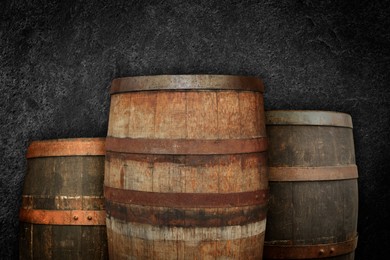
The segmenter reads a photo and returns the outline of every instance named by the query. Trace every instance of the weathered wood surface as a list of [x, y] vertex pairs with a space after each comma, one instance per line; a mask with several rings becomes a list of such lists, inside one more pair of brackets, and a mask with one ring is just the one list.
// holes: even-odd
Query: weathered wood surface
[[[106, 231], [105, 223], [101, 223], [101, 218], [95, 219], [104, 215], [103, 181], [104, 173], [104, 139], [89, 139], [88, 143], [82, 139], [68, 139], [68, 140], [33, 142], [28, 150], [27, 173], [25, 178], [22, 201], [20, 229], [20, 259], [108, 259]], [[26, 212], [35, 215], [40, 212], [54, 213], [56, 224], [45, 224], [45, 214], [41, 218], [30, 219]], [[60, 217], [67, 212], [78, 212], [85, 213], [84, 220], [82, 214], [75, 214], [72, 218], [72, 224]], [[65, 146], [57, 147], [60, 142], [68, 142]], [[71, 156], [73, 148], [74, 153], [84, 155]], [[96, 146], [91, 150], [91, 145]], [[85, 143], [87, 147], [82, 148]]]
[[265, 131], [263, 101], [262, 93], [258, 92], [239, 91], [224, 91], [219, 91], [150, 91], [115, 94], [111, 96], [111, 102], [108, 131], [108, 136], [113, 137], [149, 138], [190, 139], [240, 139], [266, 136]]
[[352, 129], [350, 128], [326, 126], [300, 126], [284, 125], [277, 126], [270, 125], [267, 126], [269, 141], [273, 148], [268, 150], [269, 156], [270, 166], [284, 166], [288, 167], [299, 166], [303, 167], [306, 166], [318, 167], [323, 166], [338, 166], [355, 164], [354, 144], [353, 140]]
[[[262, 86], [258, 80], [240, 80], [240, 77], [233, 77], [235, 84], [228, 84], [225, 90], [220, 83], [226, 80], [223, 76], [212, 77], [206, 76], [191, 76], [188, 84], [183, 82], [183, 76], [158, 76], [123, 79], [113, 82], [109, 123], [105, 176], [109, 253], [111, 259], [261, 259], [263, 247], [268, 186], [265, 154], [266, 146]], [[146, 142], [144, 148], [119, 146], [126, 143]], [[252, 141], [259, 143], [250, 153], [245, 152], [246, 147], [245, 142], [252, 144]], [[229, 147], [220, 144], [234, 139], [236, 144]], [[256, 84], [249, 87], [244, 84]], [[126, 194], [132, 194], [127, 199]]]
[[[288, 122], [288, 110], [278, 117], [278, 111], [272, 111], [272, 120], [267, 121], [267, 131], [269, 139], [269, 164], [271, 174], [273, 168], [278, 168], [278, 172], [285, 166], [285, 174], [297, 172], [314, 173], [305, 180], [295, 181], [278, 181], [278, 176], [270, 176], [270, 196], [264, 252], [265, 256], [270, 259], [290, 259], [281, 248], [278, 254], [274, 252], [278, 249], [270, 247], [283, 245], [292, 247], [339, 243], [354, 239], [357, 235], [358, 191], [356, 176], [347, 172], [356, 170], [352, 130], [351, 125], [341, 126], [331, 125], [337, 121], [339, 125], [350, 121], [349, 115], [339, 114], [337, 120], [320, 122], [308, 122], [306, 117], [300, 124], [295, 116], [293, 122]], [[296, 259], [313, 259], [325, 257], [332, 259], [342, 260], [354, 258], [354, 247], [350, 250], [336, 245], [327, 251], [325, 246], [324, 252], [317, 251], [310, 253], [310, 248], [301, 251]], [[328, 178], [322, 174], [317, 174], [331, 171], [333, 169], [340, 171]], [[343, 171], [349, 173], [338, 178]], [[316, 117], [316, 112], [311, 111], [311, 116]], [[329, 113], [328, 118], [332, 119], [332, 113]], [[349, 251], [337, 256], [342, 251]], [[274, 123], [275, 117], [279, 121]]]
[[[200, 259], [262, 259], [262, 245], [264, 238], [265, 220], [262, 221], [242, 226], [228, 226], [216, 228], [202, 228], [196, 227], [190, 228], [155, 226], [136, 223], [129, 223], [117, 221], [107, 221], [110, 255], [110, 259]], [[111, 251], [115, 253], [111, 257]]]

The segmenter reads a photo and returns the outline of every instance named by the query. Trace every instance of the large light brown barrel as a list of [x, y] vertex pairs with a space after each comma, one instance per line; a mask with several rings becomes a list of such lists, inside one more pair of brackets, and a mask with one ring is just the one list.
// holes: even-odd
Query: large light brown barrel
[[106, 149], [105, 189], [109, 253], [110, 259], [261, 259], [263, 247], [268, 183], [267, 184], [265, 151], [267, 146], [264, 120], [263, 97], [263, 85], [260, 79], [250, 77], [205, 75], [178, 75], [168, 76], [133, 77], [116, 79], [112, 82], [109, 125]]
[[327, 258], [335, 260], [350, 260], [354, 258], [354, 253], [357, 243], [357, 225], [358, 203], [357, 168], [355, 164], [354, 147], [351, 116], [343, 113], [318, 111], [267, 111], [266, 116], [266, 123], [270, 146], [269, 151], [269, 167], [270, 197], [264, 257], [268, 259], [306, 259]]
[[104, 164], [104, 138], [81, 138], [79, 139], [63, 139], [40, 141], [34, 141], [29, 145], [27, 153], [27, 173], [25, 179], [22, 200], [22, 206], [20, 210], [20, 232], [19, 249], [20, 259], [107, 259], [108, 257], [103, 190]]

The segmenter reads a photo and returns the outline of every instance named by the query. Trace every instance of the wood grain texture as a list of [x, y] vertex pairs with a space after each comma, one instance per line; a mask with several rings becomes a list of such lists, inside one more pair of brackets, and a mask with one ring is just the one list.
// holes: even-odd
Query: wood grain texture
[[302, 125], [333, 126], [340, 127], [353, 128], [351, 116], [347, 114], [338, 112], [327, 111], [305, 110], [275, 110], [271, 111], [267, 111], [266, 125]]
[[[266, 138], [262, 90], [258, 89], [259, 85], [247, 86], [257, 81], [236, 78], [224, 87], [222, 83], [226, 79], [222, 77], [185, 76], [189, 81], [184, 83], [182, 77], [161, 76], [157, 82], [156, 77], [120, 79], [113, 82], [105, 165], [105, 176], [109, 253], [110, 259], [261, 259], [262, 255], [267, 206], [267, 192], [268, 188], [266, 150]], [[228, 198], [235, 198], [229, 204]]]
[[247, 225], [241, 226], [232, 226], [216, 228], [202, 228], [198, 227], [190, 228], [155, 226], [144, 224], [121, 222], [113, 219], [107, 221], [109, 242], [111, 240], [115, 248], [115, 254], [110, 255], [110, 259], [126, 259], [130, 258], [135, 259], [261, 259], [262, 255], [262, 248], [258, 245], [263, 243], [264, 238], [265, 220]]
[[148, 155], [130, 154], [107, 152], [105, 168], [105, 185], [110, 187], [151, 192], [182, 192], [217, 193], [240, 192], [260, 190], [268, 188], [266, 167], [267, 163], [265, 153], [240, 154], [228, 155], [215, 155], [211, 156], [203, 155], [186, 155], [182, 156], [168, 155]]
[[296, 167], [300, 166], [307, 167], [334, 166], [348, 165], [355, 164], [355, 156], [352, 129], [350, 128], [325, 126], [304, 126], [283, 125], [277, 126], [272, 125], [267, 127], [269, 142], [271, 146], [268, 152], [269, 156], [270, 167], [276, 166], [285, 167]]
[[104, 155], [105, 149], [104, 150], [105, 142], [105, 138], [70, 138], [68, 139], [57, 139], [41, 141], [34, 141], [29, 145], [26, 157], [29, 158], [43, 157], [64, 156], [87, 155]]
[[109, 119], [108, 136], [113, 137], [148, 138], [162, 138], [177, 139], [181, 138], [192, 139], [230, 139], [265, 137], [263, 97], [261, 93], [255, 92], [220, 91], [208, 91], [196, 92], [192, 91], [154, 92], [143, 91], [111, 95], [111, 102]]
[[[104, 209], [103, 184], [104, 156], [96, 155], [70, 156], [70, 150], [67, 156], [42, 157], [30, 158], [27, 162], [27, 171], [23, 190], [22, 211], [48, 213], [40, 219], [29, 219], [27, 214], [20, 222], [20, 259], [108, 259], [107, 247], [106, 228], [104, 224], [94, 225], [95, 220]], [[72, 214], [68, 216], [68, 222], [64, 223], [53, 218], [54, 224], [37, 224], [33, 222], [42, 222], [48, 217], [56, 215], [63, 215], [67, 212], [77, 215], [81, 219], [74, 219]], [[87, 225], [76, 224], [79, 220]], [[90, 215], [92, 220], [83, 219]], [[72, 222], [70, 226], [65, 224]]]
[[[287, 176], [284, 181], [270, 181], [270, 196], [265, 248], [265, 256], [269, 259], [290, 259], [280, 251], [278, 256], [268, 254], [267, 248], [277, 245], [313, 245], [339, 243], [353, 239], [357, 236], [358, 190], [356, 177], [344, 180], [338, 171], [339, 167], [356, 167], [352, 131], [351, 127], [343, 127], [328, 125], [319, 126], [315, 124], [296, 125], [283, 124], [279, 121], [277, 125], [266, 126], [269, 139], [269, 166], [277, 168], [281, 173], [284, 166], [286, 170], [284, 174], [294, 173], [296, 170], [310, 174], [310, 169], [313, 169], [313, 179], [288, 181], [293, 176]], [[336, 170], [329, 175], [335, 174], [335, 179], [325, 178], [316, 180], [318, 171], [328, 172], [332, 169]], [[345, 254], [328, 258], [337, 260], [353, 259], [354, 254], [353, 249]], [[311, 258], [305, 257], [303, 253], [299, 259]], [[278, 117], [276, 111], [273, 116]], [[321, 257], [320, 251], [317, 257]]]
[[19, 252], [20, 256], [19, 259], [107, 259], [107, 244], [101, 242], [107, 239], [106, 236], [106, 227], [96, 227], [66, 226], [44, 225], [35, 225], [30, 223], [22, 222], [20, 224], [20, 235], [19, 246], [24, 248]]
[[127, 222], [142, 223], [157, 226], [184, 227], [215, 227], [239, 225], [243, 225], [265, 219], [267, 211], [267, 206], [265, 205], [248, 206], [232, 207], [214, 207], [198, 209], [189, 204], [183, 208], [179, 208], [163, 206], [147, 206], [132, 204], [107, 201], [107, 217]]
[[347, 165], [343, 166], [337, 166], [315, 167], [269, 167], [269, 181], [312, 181], [331, 180], [335, 180], [354, 179], [358, 178], [358, 171], [356, 165]]

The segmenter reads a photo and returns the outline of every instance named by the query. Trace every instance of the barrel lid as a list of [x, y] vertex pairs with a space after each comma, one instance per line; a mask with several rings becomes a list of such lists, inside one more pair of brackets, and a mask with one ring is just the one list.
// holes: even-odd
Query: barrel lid
[[353, 128], [351, 116], [349, 114], [337, 112], [329, 111], [302, 110], [274, 110], [272, 111], [266, 111], [266, 125], [306, 125], [329, 126], [333, 126], [342, 127]]
[[117, 78], [113, 80], [111, 85], [110, 94], [126, 92], [141, 91], [166, 90], [243, 90], [260, 92], [264, 92], [264, 86], [262, 81], [260, 78], [247, 76], [221, 75], [155, 75], [153, 76], [141, 76]]
[[48, 140], [32, 141], [29, 146], [27, 151], [26, 158], [48, 157], [67, 156], [94, 155], [105, 155], [105, 138], [71, 138], [67, 139], [54, 139]]

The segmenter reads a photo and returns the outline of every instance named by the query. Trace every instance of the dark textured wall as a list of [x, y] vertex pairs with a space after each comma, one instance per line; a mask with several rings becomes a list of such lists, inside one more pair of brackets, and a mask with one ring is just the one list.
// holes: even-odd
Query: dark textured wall
[[0, 120], [0, 167], [0, 259], [17, 258], [18, 211], [26, 163], [24, 158], [28, 142], [32, 140], [56, 138], [106, 136], [109, 102], [108, 86], [113, 78], [121, 76], [163, 74], [237, 74], [258, 76], [264, 79], [266, 86], [265, 109], [317, 109], [349, 112], [353, 118], [357, 165], [359, 169], [359, 242], [356, 259], [381, 259], [390, 244], [390, 163], [389, 98], [390, 40], [389, 1], [178, 1], [85, 1], [3, 0], [0, 7]]

